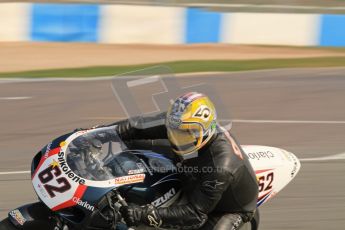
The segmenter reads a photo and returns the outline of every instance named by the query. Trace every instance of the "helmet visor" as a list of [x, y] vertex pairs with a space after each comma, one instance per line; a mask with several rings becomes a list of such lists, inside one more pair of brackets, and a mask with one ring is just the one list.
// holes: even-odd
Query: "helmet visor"
[[183, 124], [184, 127], [174, 128], [168, 128], [168, 137], [171, 144], [175, 152], [182, 155], [185, 154], [195, 151], [201, 143], [202, 139], [202, 130], [198, 125], [188, 124], [189, 125]]

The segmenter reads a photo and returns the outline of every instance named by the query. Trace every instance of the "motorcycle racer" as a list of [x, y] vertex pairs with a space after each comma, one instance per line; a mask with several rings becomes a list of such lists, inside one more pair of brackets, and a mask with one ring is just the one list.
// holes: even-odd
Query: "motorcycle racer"
[[168, 143], [166, 147], [170, 148], [176, 157], [178, 163], [184, 167], [192, 167], [197, 170], [182, 172], [183, 184], [183, 199], [168, 207], [140, 206], [133, 204], [121, 207], [120, 211], [128, 226], [137, 226], [141, 224], [158, 228], [189, 229], [202, 229], [206, 230], [217, 229], [238, 229], [246, 222], [250, 221], [255, 213], [258, 194], [258, 186], [254, 171], [239, 144], [230, 133], [218, 125], [216, 111], [214, 105], [206, 95], [195, 92], [190, 92], [179, 97], [173, 102], [166, 113], [162, 113], [154, 117], [137, 117], [117, 122], [117, 131], [121, 138], [130, 145], [153, 150], [162, 143]]

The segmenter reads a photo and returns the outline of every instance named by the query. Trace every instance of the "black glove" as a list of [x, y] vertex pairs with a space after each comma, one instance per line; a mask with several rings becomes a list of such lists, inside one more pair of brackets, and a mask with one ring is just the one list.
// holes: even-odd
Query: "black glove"
[[134, 204], [131, 204], [127, 206], [123, 206], [120, 208], [120, 212], [125, 221], [128, 226], [138, 226], [139, 222], [140, 224], [142, 213], [142, 207], [139, 206]]
[[156, 209], [153, 205], [142, 206], [134, 205], [136, 204], [131, 204], [128, 206], [122, 206], [120, 209], [121, 214], [125, 221], [128, 226], [137, 226], [141, 223], [157, 228], [161, 226], [162, 222], [162, 221]]

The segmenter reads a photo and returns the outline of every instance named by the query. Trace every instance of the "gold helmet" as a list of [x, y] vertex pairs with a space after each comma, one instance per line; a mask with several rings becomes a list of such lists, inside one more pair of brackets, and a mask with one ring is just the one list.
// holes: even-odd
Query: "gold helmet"
[[195, 92], [190, 92], [178, 97], [169, 108], [167, 114], [166, 123], [168, 138], [175, 152], [184, 158], [188, 158], [190, 154], [194, 153], [206, 144], [214, 134], [216, 130], [216, 113], [214, 105], [208, 97], [203, 94]]

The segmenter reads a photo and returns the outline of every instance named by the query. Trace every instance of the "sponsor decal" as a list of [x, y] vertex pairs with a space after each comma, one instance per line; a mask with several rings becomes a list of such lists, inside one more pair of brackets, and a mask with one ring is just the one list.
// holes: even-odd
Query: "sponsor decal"
[[145, 171], [145, 169], [143, 168], [138, 168], [140, 169], [129, 170], [128, 173], [130, 175], [144, 173]]
[[293, 168], [291, 172], [291, 177], [292, 179], [295, 175], [297, 171], [298, 165], [297, 161], [295, 158], [293, 165], [294, 163]]
[[115, 178], [115, 184], [120, 185], [136, 183], [143, 182], [145, 178], [145, 174], [137, 174], [133, 175], [126, 176]]
[[298, 165], [297, 159], [293, 154], [289, 153], [287, 153], [287, 157], [288, 157], [290, 162], [293, 162], [293, 167], [291, 172], [290, 174], [292, 179], [294, 177], [297, 171]]
[[85, 180], [80, 177], [77, 175], [70, 169], [65, 160], [65, 154], [62, 150], [58, 155], [58, 163], [60, 167], [64, 173], [65, 174], [73, 181], [80, 184], [85, 184]]
[[291, 175], [291, 177], [292, 179], [295, 175], [297, 171], [298, 165], [297, 158], [292, 154], [286, 151], [282, 150], [282, 152], [287, 159], [288, 161], [293, 162], [293, 168], [290, 175]]
[[162, 220], [156, 215], [155, 211], [152, 211], [147, 217], [149, 221], [149, 225], [153, 227], [158, 228], [161, 226], [162, 222]]
[[18, 209], [14, 209], [16, 210], [13, 210], [9, 213], [11, 217], [13, 217], [20, 225], [24, 225], [24, 223], [28, 220], [26, 220]]
[[94, 211], [94, 206], [90, 205], [87, 201], [83, 201], [79, 198], [78, 197], [74, 197], [73, 196], [72, 201], [78, 205], [83, 207], [91, 211]]
[[217, 180], [213, 180], [215, 181], [204, 181], [202, 185], [205, 187], [206, 187], [213, 190], [216, 189], [217, 189], [217, 187], [222, 185], [226, 183], [225, 182], [221, 182]]
[[52, 142], [48, 144], [44, 155], [44, 158], [47, 159], [50, 151], [51, 149]]
[[63, 140], [60, 144], [60, 147], [64, 147], [66, 144], [65, 140], [64, 142]]
[[156, 207], [160, 206], [168, 201], [177, 194], [176, 193], [176, 192], [174, 188], [171, 189], [166, 193], [165, 194], [154, 201], [151, 203]]
[[250, 159], [254, 159], [259, 160], [263, 158], [270, 159], [275, 157], [274, 153], [270, 151], [260, 151], [262, 152], [257, 152], [249, 153], [248, 156]]

